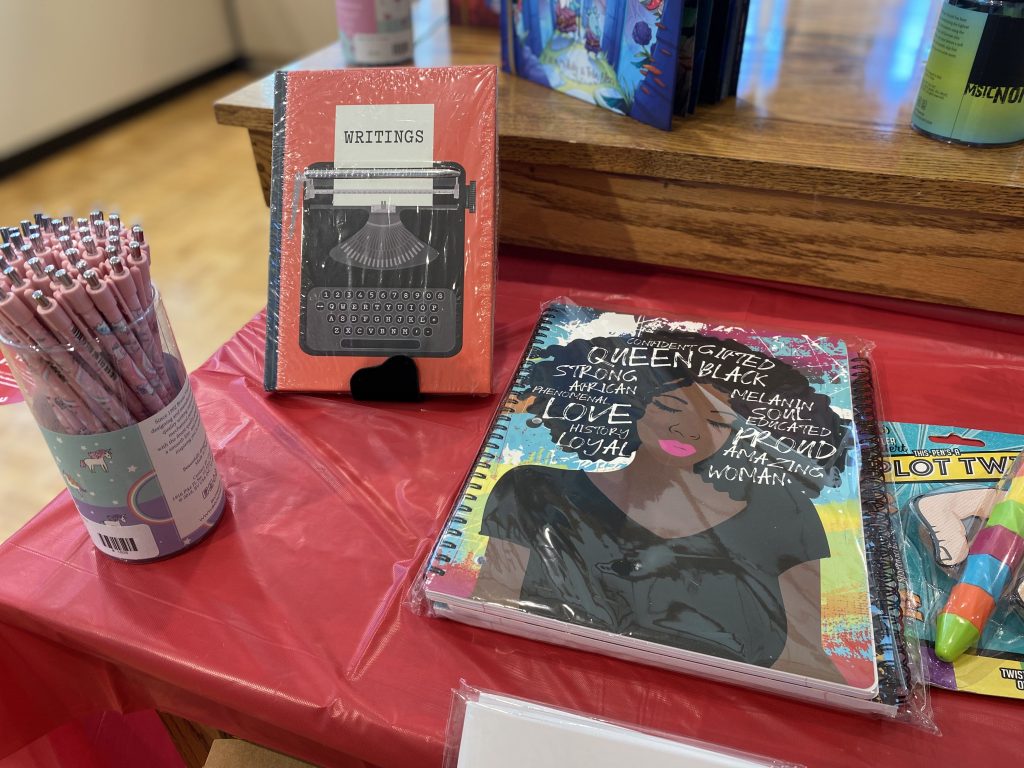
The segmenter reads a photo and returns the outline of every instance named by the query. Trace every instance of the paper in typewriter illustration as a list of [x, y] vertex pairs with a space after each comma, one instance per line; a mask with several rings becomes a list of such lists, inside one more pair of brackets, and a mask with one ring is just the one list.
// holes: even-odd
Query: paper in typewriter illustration
[[415, 357], [451, 357], [462, 348], [466, 216], [475, 214], [476, 186], [459, 163], [433, 159], [434, 106], [430, 104], [341, 105], [336, 108], [335, 160], [312, 163], [296, 179], [293, 221], [301, 226], [301, 299], [300, 346], [310, 355], [358, 356], [403, 354]]

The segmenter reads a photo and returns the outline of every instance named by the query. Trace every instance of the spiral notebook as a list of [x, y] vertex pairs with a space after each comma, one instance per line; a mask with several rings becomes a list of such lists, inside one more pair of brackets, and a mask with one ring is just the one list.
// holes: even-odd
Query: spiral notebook
[[855, 709], [892, 712], [906, 694], [908, 675], [900, 630], [888, 519], [869, 367], [842, 339], [787, 335], [556, 303], [544, 311], [506, 398], [439, 538], [423, 581], [435, 616]]

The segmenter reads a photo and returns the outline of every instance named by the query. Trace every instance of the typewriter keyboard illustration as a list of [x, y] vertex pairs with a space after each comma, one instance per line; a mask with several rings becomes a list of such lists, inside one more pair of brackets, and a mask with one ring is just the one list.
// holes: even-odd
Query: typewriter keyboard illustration
[[456, 307], [456, 298], [453, 290], [433, 289], [355, 289], [347, 288], [315, 288], [310, 295], [311, 306], [307, 308], [307, 333], [343, 349], [373, 351], [383, 348], [393, 351], [407, 350], [412, 353], [451, 349], [455, 342], [455, 324], [450, 321]]
[[313, 163], [296, 181], [296, 191], [302, 198], [302, 252], [300, 345], [310, 355], [452, 357], [462, 349], [466, 246], [466, 216], [476, 213], [476, 185], [457, 163], [438, 161], [428, 168], [335, 168], [329, 163]]

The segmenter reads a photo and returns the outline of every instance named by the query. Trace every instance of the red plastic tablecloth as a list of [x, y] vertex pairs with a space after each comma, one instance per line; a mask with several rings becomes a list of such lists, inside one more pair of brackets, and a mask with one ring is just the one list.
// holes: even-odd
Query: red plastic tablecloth
[[[406, 605], [408, 591], [488, 426], [498, 398], [434, 398], [419, 404], [365, 404], [344, 397], [268, 396], [261, 390], [262, 318], [255, 318], [194, 375], [193, 383], [217, 461], [229, 489], [229, 512], [210, 537], [187, 554], [151, 565], [123, 565], [95, 552], [67, 494], [59, 497], [0, 548], [0, 756], [85, 710], [156, 708], [194, 719], [318, 763], [403, 768], [440, 765], [452, 690], [463, 679], [475, 686], [532, 698], [810, 765], [973, 765], [1017, 759], [1024, 713], [1017, 702], [936, 691], [932, 701], [941, 738], [910, 726], [834, 711], [691, 677], [416, 615]], [[564, 294], [585, 305], [626, 307], [784, 330], [825, 331], [873, 339], [886, 418], [1024, 432], [1024, 323], [1018, 319], [724, 280], [658, 269], [586, 262], [554, 255], [505, 252], [502, 257], [496, 319], [496, 382], [504, 388], [544, 301]]]

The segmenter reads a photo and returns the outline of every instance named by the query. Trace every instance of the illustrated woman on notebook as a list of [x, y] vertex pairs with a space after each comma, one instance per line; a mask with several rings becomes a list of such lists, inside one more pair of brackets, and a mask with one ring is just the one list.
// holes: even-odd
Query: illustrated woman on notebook
[[[721, 657], [838, 682], [843, 679], [822, 648], [820, 560], [830, 557], [828, 540], [813, 501], [825, 486], [835, 483], [844, 464], [849, 426], [798, 370], [737, 343], [689, 333], [663, 332], [637, 340], [610, 338], [577, 341], [548, 350], [549, 359], [537, 362], [530, 380], [545, 382], [523, 401], [537, 429], [548, 429], [552, 442], [586, 459], [606, 459], [610, 450], [623, 457], [610, 472], [597, 461], [585, 470], [525, 464], [503, 474], [488, 497], [480, 532], [489, 537], [475, 595], [563, 621]], [[603, 389], [596, 410], [605, 425], [589, 432], [580, 429], [580, 406], [565, 407], [572, 401], [592, 405], [567, 388], [582, 365], [593, 365], [592, 375], [620, 383]], [[665, 353], [653, 359], [650, 349], [672, 344], [734, 361], [726, 366], [696, 365], [703, 377], [679, 361], [693, 358]], [[747, 382], [722, 379], [728, 369]], [[747, 360], [749, 371], [734, 363]]]

